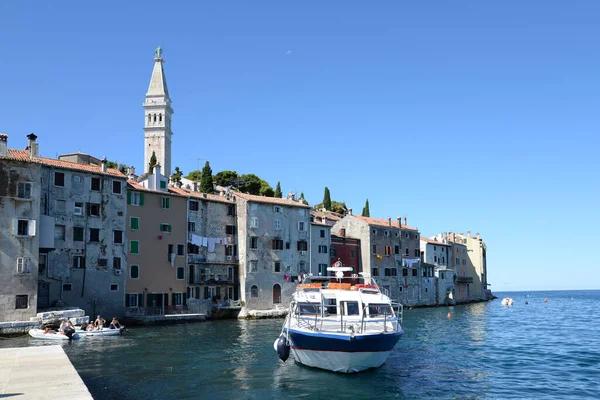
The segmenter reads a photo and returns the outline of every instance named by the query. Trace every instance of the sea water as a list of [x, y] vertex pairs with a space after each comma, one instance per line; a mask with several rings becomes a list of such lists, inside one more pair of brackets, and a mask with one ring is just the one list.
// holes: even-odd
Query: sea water
[[[355, 399], [550, 399], [600, 399], [600, 291], [534, 292], [495, 293], [499, 298], [490, 302], [448, 307], [404, 310], [405, 334], [382, 367], [357, 374], [346, 375], [305, 367], [294, 362], [292, 357], [284, 363], [278, 359], [272, 345], [280, 331], [283, 320], [220, 321], [157, 327], [132, 327], [130, 333], [120, 337], [88, 338], [61, 344], [94, 397], [98, 399]], [[46, 345], [43, 341], [25, 337], [0, 341], [0, 347]], [[514, 306], [501, 306], [501, 298], [511, 296], [515, 301]]]

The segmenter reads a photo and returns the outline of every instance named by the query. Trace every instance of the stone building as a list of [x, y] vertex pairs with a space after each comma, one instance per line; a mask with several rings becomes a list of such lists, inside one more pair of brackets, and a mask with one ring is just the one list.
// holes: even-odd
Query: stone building
[[237, 207], [239, 259], [240, 267], [240, 298], [248, 309], [263, 310], [279, 307], [287, 307], [291, 294], [295, 291], [299, 275], [309, 273], [310, 235], [310, 207], [303, 202], [292, 198], [287, 199], [258, 196], [232, 191], [233, 197]]
[[317, 276], [325, 276], [329, 275], [327, 267], [331, 266], [330, 262], [331, 240], [331, 225], [325, 224], [314, 220], [310, 224], [310, 244], [309, 249], [310, 253], [309, 272]]
[[487, 275], [487, 259], [486, 261], [487, 246], [478, 233], [473, 237], [469, 230], [466, 235], [462, 233], [450, 233], [450, 240], [456, 243], [462, 243], [466, 248], [466, 256], [462, 264], [466, 264], [466, 276], [473, 279], [470, 287], [469, 300], [489, 300], [492, 296], [491, 292], [488, 288]]
[[28, 320], [36, 315], [38, 272], [38, 256], [40, 236], [39, 230], [40, 222], [41, 166], [37, 161], [36, 147], [34, 146], [28, 150], [11, 150], [7, 149], [8, 139], [7, 134], [0, 134], [0, 283], [0, 322]]
[[331, 234], [331, 241], [330, 264], [332, 265], [339, 260], [343, 266], [353, 268], [352, 274], [358, 274], [363, 272], [361, 260], [362, 259], [361, 252], [361, 244], [360, 239], [353, 238], [346, 236], [345, 228], [341, 228], [338, 234]]
[[[429, 298], [430, 304], [443, 305], [452, 304], [455, 302], [454, 297], [454, 270], [449, 265], [451, 262], [450, 258], [452, 257], [451, 246], [443, 241], [438, 241], [435, 237], [432, 239], [420, 237], [421, 259], [423, 263], [423, 277], [430, 278], [435, 277], [435, 279], [424, 279], [422, 290], [425, 286], [430, 294]], [[427, 293], [422, 293], [423, 298], [428, 298]]]

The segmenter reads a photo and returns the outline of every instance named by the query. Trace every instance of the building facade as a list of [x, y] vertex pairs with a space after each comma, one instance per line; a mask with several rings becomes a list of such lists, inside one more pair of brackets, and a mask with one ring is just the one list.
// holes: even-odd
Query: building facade
[[274, 198], [245, 194], [234, 191], [232, 199], [236, 202], [238, 223], [239, 269], [241, 298], [246, 308], [259, 310], [272, 309], [278, 307], [287, 307], [292, 293], [295, 291], [299, 276], [309, 272], [310, 235], [310, 207], [303, 202], [292, 198], [288, 199]]
[[330, 264], [332, 265], [339, 260], [343, 266], [352, 268], [352, 274], [359, 274], [363, 272], [361, 260], [361, 244], [359, 239], [347, 237], [344, 228], [341, 228], [338, 234], [331, 234], [331, 243]]
[[310, 222], [310, 243], [309, 248], [310, 254], [309, 269], [309, 273], [318, 276], [325, 276], [329, 275], [327, 268], [332, 265], [330, 263], [331, 241], [331, 225], [318, 222]]

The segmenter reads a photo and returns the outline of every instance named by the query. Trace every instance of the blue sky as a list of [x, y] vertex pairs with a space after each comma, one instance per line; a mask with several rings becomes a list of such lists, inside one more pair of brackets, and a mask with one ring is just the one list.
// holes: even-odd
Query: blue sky
[[0, 10], [0, 131], [9, 134], [9, 148], [24, 148], [28, 132], [36, 132], [43, 156], [80, 151], [143, 168], [143, 102], [152, 69], [154, 47], [163, 46], [167, 79], [174, 109], [173, 164], [187, 173], [208, 158], [215, 173], [227, 169], [256, 174], [274, 185], [280, 180], [284, 191], [304, 192], [311, 205], [320, 202], [326, 185], [333, 197], [360, 212], [368, 196], [372, 217], [404, 216], [427, 237], [439, 231], [480, 232], [488, 245], [489, 280], [493, 290], [600, 289], [600, 263], [592, 254], [600, 241], [598, 134], [600, 127], [600, 3], [596, 1], [410, 2], [388, 1], [137, 2], [3, 2]]

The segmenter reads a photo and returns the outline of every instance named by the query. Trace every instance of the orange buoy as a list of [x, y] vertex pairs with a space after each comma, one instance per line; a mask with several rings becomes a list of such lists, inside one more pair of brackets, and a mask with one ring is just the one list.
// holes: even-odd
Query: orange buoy
[[546, 298], [545, 297], [544, 301], [546, 304], [548, 302]]
[[447, 318], [451, 318], [451, 314], [450, 312], [447, 314]]

